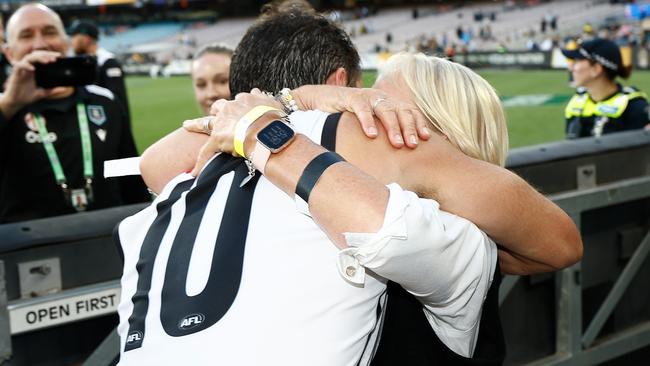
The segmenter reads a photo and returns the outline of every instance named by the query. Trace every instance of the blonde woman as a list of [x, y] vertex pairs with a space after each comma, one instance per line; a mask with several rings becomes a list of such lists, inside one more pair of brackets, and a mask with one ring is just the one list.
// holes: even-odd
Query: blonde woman
[[427, 118], [433, 130], [448, 138], [450, 142], [468, 156], [504, 167], [508, 149], [508, 140], [507, 127], [503, 110], [497, 94], [489, 83], [470, 69], [462, 65], [438, 57], [428, 57], [422, 54], [399, 54], [388, 60], [374, 87], [385, 91], [400, 90], [402, 99], [411, 100]]

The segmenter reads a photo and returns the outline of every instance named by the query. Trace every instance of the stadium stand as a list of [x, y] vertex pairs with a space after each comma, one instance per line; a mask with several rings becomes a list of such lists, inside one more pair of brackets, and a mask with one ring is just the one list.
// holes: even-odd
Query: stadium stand
[[[374, 54], [380, 51], [396, 52], [406, 50], [416, 50], [418, 44], [433, 39], [440, 47], [438, 54], [448, 45], [453, 45], [460, 51], [526, 50], [527, 42], [542, 43], [545, 38], [551, 38], [557, 41], [568, 35], [578, 34], [585, 23], [599, 24], [608, 19], [625, 17], [624, 5], [595, 1], [568, 0], [547, 2], [529, 6], [508, 7], [499, 3], [481, 3], [460, 7], [449, 5], [425, 5], [417, 7], [419, 15], [415, 20], [412, 16], [413, 8], [384, 9], [355, 20], [350, 14], [332, 12], [333, 16], [343, 19], [341, 26], [350, 33], [357, 48], [361, 54]], [[116, 53], [146, 53], [158, 60], [186, 59], [200, 45], [219, 41], [231, 47], [235, 47], [254, 18], [224, 18], [212, 24], [202, 22], [143, 25], [127, 31], [103, 38], [102, 46]], [[540, 20], [549, 14], [558, 16], [557, 29], [542, 34], [539, 29]], [[456, 31], [459, 27], [472, 34], [465, 42], [457, 37]], [[479, 37], [480, 30], [483, 26], [490, 29], [488, 36]], [[388, 32], [392, 38], [390, 44], [386, 40]], [[181, 41], [185, 39], [192, 40], [191, 44]], [[480, 20], [475, 20], [480, 15]]]
[[171, 35], [176, 34], [184, 27], [179, 23], [155, 23], [153, 24], [143, 24], [120, 33], [111, 36], [105, 37], [100, 40], [100, 46], [114, 53], [125, 53], [129, 52], [130, 48], [139, 45], [151, 43], [159, 40]]
[[[201, 27], [190, 28], [186, 28], [184, 32], [187, 36], [195, 40], [198, 45], [208, 44], [214, 42], [220, 42], [232, 48], [236, 47], [244, 33], [253, 22], [253, 18], [243, 18], [241, 19], [226, 19], [216, 22], [215, 24]], [[177, 41], [177, 37], [170, 36], [160, 41], [166, 43]]]
[[[624, 15], [624, 6], [602, 3], [593, 5], [589, 2], [573, 0], [571, 1], [557, 1], [529, 7], [506, 9], [501, 5], [480, 5], [464, 7], [457, 10], [451, 9], [443, 13], [437, 13], [422, 11], [423, 15], [415, 20], [411, 19], [411, 9], [388, 11], [384, 14], [343, 24], [346, 29], [357, 28], [362, 24], [372, 24], [373, 33], [355, 36], [354, 42], [361, 52], [372, 51], [376, 45], [388, 46], [385, 41], [385, 33], [390, 30], [393, 36], [393, 42], [389, 47], [391, 51], [400, 51], [408, 48], [407, 43], [412, 44], [421, 36], [429, 37], [447, 35], [449, 41], [461, 45], [453, 31], [459, 26], [472, 29], [474, 34], [473, 43], [469, 46], [473, 50], [494, 50], [502, 43], [510, 50], [525, 49], [526, 38], [524, 34], [532, 29], [539, 33], [540, 19], [549, 12], [559, 15], [558, 28], [555, 34], [561, 35], [573, 33], [586, 22], [600, 22], [607, 17]], [[493, 40], [478, 40], [476, 28], [481, 24], [490, 24]], [[479, 12], [485, 14], [496, 13], [496, 21], [483, 20], [482, 23], [475, 22], [472, 18], [474, 14]]]

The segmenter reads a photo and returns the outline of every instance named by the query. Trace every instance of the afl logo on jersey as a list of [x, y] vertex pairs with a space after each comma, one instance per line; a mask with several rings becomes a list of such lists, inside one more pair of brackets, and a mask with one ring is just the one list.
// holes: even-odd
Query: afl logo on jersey
[[198, 313], [196, 314], [191, 314], [186, 316], [180, 320], [178, 324], [178, 328], [182, 330], [187, 330], [199, 325], [204, 322], [205, 318], [204, 314]]
[[131, 345], [138, 342], [141, 342], [143, 338], [143, 333], [139, 331], [137, 331], [130, 333], [127, 337], [126, 343], [127, 345]]

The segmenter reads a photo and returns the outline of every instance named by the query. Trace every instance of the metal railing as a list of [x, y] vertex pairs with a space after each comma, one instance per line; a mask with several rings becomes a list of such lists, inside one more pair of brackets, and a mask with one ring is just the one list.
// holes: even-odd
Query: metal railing
[[[582, 289], [580, 281], [581, 262], [556, 274], [556, 353], [531, 362], [528, 365], [591, 365], [604, 362], [633, 351], [650, 345], [650, 320], [606, 336], [598, 338], [603, 326], [616, 307], [623, 294], [650, 253], [650, 232], [648, 232], [629, 260], [584, 332], [583, 325]], [[580, 229], [582, 212], [646, 198], [650, 198], [650, 176], [628, 179], [596, 187], [548, 196], [569, 214]], [[519, 276], [505, 276], [500, 289], [499, 302], [503, 303], [520, 278]]]

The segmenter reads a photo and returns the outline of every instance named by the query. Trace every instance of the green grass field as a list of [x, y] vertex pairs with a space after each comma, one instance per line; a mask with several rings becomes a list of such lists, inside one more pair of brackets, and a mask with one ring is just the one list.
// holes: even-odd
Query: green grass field
[[[183, 120], [200, 116], [200, 111], [194, 99], [189, 77], [179, 77], [152, 79], [145, 77], [128, 77], [127, 82], [135, 137], [138, 148], [142, 151], [159, 138], [179, 127]], [[511, 148], [564, 139], [563, 103], [557, 102], [549, 105], [506, 107]], [[573, 90], [567, 86], [567, 71], [509, 71], [487, 70], [479, 72], [495, 87], [501, 97], [509, 97], [536, 94], [553, 94], [568, 98]], [[650, 91], [650, 71], [636, 71], [626, 84], [634, 85], [645, 91]], [[364, 78], [364, 85], [371, 85], [375, 77], [374, 73], [365, 73]]]

